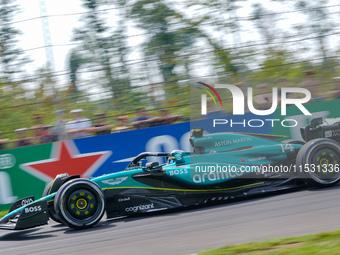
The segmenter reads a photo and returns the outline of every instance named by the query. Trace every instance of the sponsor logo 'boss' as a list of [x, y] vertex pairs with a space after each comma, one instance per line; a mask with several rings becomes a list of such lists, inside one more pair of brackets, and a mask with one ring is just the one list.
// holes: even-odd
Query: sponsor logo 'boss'
[[42, 210], [41, 206], [32, 206], [34, 207], [29, 207], [25, 208], [25, 213], [37, 212]]

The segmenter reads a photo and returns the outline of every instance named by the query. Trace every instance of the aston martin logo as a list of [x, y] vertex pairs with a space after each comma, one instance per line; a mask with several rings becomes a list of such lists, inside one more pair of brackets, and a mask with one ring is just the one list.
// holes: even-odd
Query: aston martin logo
[[119, 177], [117, 178], [105, 180], [102, 181], [103, 183], [111, 185], [116, 185], [121, 183], [127, 179], [129, 177]]

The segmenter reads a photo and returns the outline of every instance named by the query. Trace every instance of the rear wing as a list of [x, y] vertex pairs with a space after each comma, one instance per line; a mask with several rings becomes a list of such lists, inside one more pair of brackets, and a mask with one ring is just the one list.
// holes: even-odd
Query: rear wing
[[302, 138], [307, 142], [313, 139], [322, 138], [327, 138], [340, 142], [340, 118], [328, 119], [323, 120], [320, 116], [320, 118], [316, 118], [312, 119], [310, 124], [305, 127], [301, 128], [300, 130]]

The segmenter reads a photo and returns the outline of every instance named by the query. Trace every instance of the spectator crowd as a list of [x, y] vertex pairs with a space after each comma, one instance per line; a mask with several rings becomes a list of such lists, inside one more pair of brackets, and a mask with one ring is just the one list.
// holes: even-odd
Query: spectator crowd
[[144, 109], [138, 109], [136, 113], [136, 117], [130, 120], [129, 116], [119, 116], [116, 120], [115, 125], [108, 122], [111, 117], [107, 117], [105, 113], [95, 113], [92, 119], [84, 117], [84, 113], [83, 109], [74, 109], [69, 112], [69, 118], [68, 120], [66, 110], [60, 110], [56, 111], [56, 121], [50, 125], [44, 124], [44, 119], [42, 114], [34, 114], [32, 117], [33, 126], [30, 128], [19, 128], [14, 131], [16, 135], [16, 139], [12, 140], [4, 138], [4, 134], [0, 131], [0, 150], [54, 142], [64, 140], [81, 138], [96, 135], [102, 135], [136, 129], [170, 124], [177, 120], [180, 116], [178, 115], [172, 116], [168, 116], [166, 110], [160, 110], [160, 117], [152, 117], [148, 115]]

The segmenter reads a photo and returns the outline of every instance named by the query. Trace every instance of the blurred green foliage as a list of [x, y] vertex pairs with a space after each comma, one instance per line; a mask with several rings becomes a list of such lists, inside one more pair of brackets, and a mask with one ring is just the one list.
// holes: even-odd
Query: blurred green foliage
[[[5, 72], [1, 72], [0, 87], [0, 129], [6, 138], [15, 139], [14, 129], [34, 126], [32, 116], [36, 113], [42, 114], [44, 124], [53, 124], [56, 120], [55, 110], [63, 109], [70, 110], [83, 107], [85, 116], [92, 119], [95, 113], [106, 112], [108, 123], [115, 123], [116, 116], [127, 115], [131, 118], [135, 117], [136, 108], [145, 108], [151, 116], [159, 116], [158, 109], [169, 108], [169, 114], [180, 114], [186, 119], [199, 113], [193, 112], [190, 103], [199, 103], [200, 94], [193, 92], [198, 82], [234, 84], [244, 89], [252, 85], [256, 94], [258, 84], [267, 84], [269, 90], [274, 86], [299, 86], [307, 70], [313, 71], [323, 90], [329, 91], [335, 87], [332, 77], [340, 76], [337, 45], [327, 43], [330, 33], [336, 32], [335, 19], [326, 7], [330, 2], [326, 0], [318, 2], [294, 1], [277, 2], [283, 9], [304, 16], [304, 21], [284, 27], [278, 23], [286, 18], [284, 12], [275, 12], [260, 4], [253, 5], [247, 0], [224, 0], [176, 1], [176, 5], [160, 0], [124, 1], [120, 0], [81, 0], [85, 11], [80, 20], [81, 25], [73, 30], [73, 40], [78, 43], [70, 52], [66, 60], [68, 65], [66, 84], [60, 85], [58, 74], [45, 67], [40, 68], [30, 75], [31, 79], [14, 79]], [[0, 24], [0, 61], [8, 56], [22, 58], [23, 52], [9, 50], [16, 48], [19, 31], [11, 30], [15, 6], [6, 13], [4, 8], [15, 2], [7, 0], [0, 3], [0, 18], [3, 14], [8, 23]], [[253, 10], [243, 19], [238, 16], [238, 10], [247, 4]], [[230, 93], [222, 92], [225, 110], [231, 108]], [[258, 37], [243, 38], [247, 28], [251, 29], [250, 34]], [[110, 26], [107, 20], [110, 15], [115, 17], [116, 23]], [[15, 60], [8, 60], [12, 71]], [[23, 75], [22, 68], [16, 68], [16, 72]], [[138, 30], [137, 34], [131, 34], [131, 29]], [[112, 13], [104, 10], [114, 8]], [[13, 38], [5, 42], [5, 38]]]

